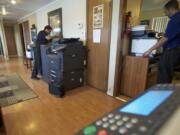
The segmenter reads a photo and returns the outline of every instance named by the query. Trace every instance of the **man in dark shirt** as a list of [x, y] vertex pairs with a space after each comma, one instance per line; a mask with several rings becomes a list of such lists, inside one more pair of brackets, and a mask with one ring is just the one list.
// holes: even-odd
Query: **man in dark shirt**
[[146, 52], [144, 54], [145, 57], [150, 55], [151, 52], [156, 49], [161, 47], [162, 46], [164, 50], [162, 55], [161, 56], [159, 64], [158, 75], [158, 83], [171, 83], [173, 78], [174, 70], [175, 67], [180, 59], [180, 16], [179, 5], [178, 1], [174, 0], [170, 0], [164, 7], [164, 11], [166, 15], [170, 18], [170, 20], [167, 26], [164, 36], [160, 39], [158, 43], [156, 44]]
[[50, 36], [51, 30], [52, 32], [52, 27], [48, 25], [44, 27], [44, 30], [40, 31], [38, 34], [37, 39], [35, 45], [36, 43], [36, 47], [34, 51], [34, 62], [32, 74], [31, 78], [34, 79], [39, 80], [38, 76], [37, 78], [38, 73], [41, 73], [42, 72], [41, 61], [41, 56], [40, 45], [45, 45], [49, 43], [52, 39], [53, 37]]

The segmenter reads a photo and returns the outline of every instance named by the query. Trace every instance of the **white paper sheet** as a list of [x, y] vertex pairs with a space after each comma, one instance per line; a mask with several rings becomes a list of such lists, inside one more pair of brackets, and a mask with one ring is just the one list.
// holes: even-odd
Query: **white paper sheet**
[[100, 43], [101, 39], [101, 29], [94, 29], [93, 32], [93, 43]]

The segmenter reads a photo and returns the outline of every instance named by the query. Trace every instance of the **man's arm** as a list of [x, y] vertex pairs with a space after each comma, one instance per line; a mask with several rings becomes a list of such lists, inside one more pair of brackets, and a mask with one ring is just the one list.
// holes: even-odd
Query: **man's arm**
[[45, 37], [47, 40], [52, 40], [54, 38], [60, 38], [60, 36], [54, 35], [56, 36], [51, 36], [49, 35]]
[[151, 53], [152, 51], [157, 49], [164, 45], [168, 40], [168, 38], [164, 36], [155, 44], [155, 45], [143, 54], [144, 57], [148, 57]]

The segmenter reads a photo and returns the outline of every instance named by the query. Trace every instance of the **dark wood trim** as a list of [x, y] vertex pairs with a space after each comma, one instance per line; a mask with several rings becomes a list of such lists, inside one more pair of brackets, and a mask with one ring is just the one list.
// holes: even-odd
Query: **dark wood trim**
[[20, 23], [19, 26], [20, 33], [21, 43], [22, 48], [23, 52], [23, 56], [25, 56], [25, 49], [26, 51], [25, 46], [24, 36], [23, 27], [23, 23]]
[[127, 0], [120, 0], [120, 10], [119, 21], [118, 25], [119, 23], [118, 30], [118, 40], [117, 47], [116, 62], [115, 74], [114, 89], [113, 96], [118, 96], [116, 95], [120, 94], [121, 80], [122, 75], [123, 63], [123, 57], [122, 53], [123, 54], [122, 50], [123, 46], [123, 35], [125, 34], [123, 34], [125, 30], [125, 16], [127, 4]]
[[113, 7], [113, 0], [111, 0], [110, 3], [109, 7], [110, 5], [110, 13], [111, 11], [110, 16], [110, 20], [111, 20], [109, 24], [109, 29], [110, 27], [109, 32], [109, 38], [108, 36], [109, 40], [108, 39], [109, 43], [109, 47], [108, 45], [109, 52], [108, 53], [108, 58], [109, 60], [107, 64], [108, 64], [108, 65], [107, 72], [108, 70], [107, 77], [107, 83], [106, 81], [107, 85], [107, 87], [106, 85], [107, 89], [106, 93], [108, 90], [108, 83], [109, 79], [108, 81], [109, 75], [109, 68], [110, 60], [110, 56], [111, 42], [111, 34], [112, 28], [111, 30], [112, 26], [112, 21]]

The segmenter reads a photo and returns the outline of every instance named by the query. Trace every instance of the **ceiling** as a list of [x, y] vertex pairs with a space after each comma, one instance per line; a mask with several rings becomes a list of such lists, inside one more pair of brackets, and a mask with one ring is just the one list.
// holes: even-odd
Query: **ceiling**
[[[142, 11], [152, 10], [159, 9], [163, 9], [164, 5], [170, 0], [143, 0], [142, 9]], [[177, 0], [179, 1], [180, 1], [180, 0]]]
[[[54, 1], [57, 1], [55, 0], [16, 0], [17, 3], [14, 5], [13, 5], [9, 2], [12, 0], [0, 0], [0, 18], [7, 19], [16, 20], [20, 18], [37, 10], [43, 6], [44, 6]], [[1, 8], [2, 6], [6, 6], [7, 14], [8, 15], [3, 16], [1, 12]]]

